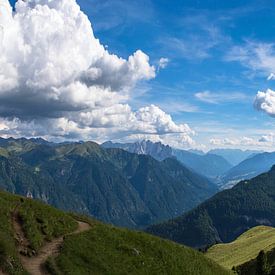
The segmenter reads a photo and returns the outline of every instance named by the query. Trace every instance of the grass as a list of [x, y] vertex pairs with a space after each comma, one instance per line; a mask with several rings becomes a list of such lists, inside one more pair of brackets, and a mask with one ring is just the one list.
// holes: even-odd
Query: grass
[[8, 195], [10, 194], [0, 192], [0, 266], [2, 270], [9, 274], [24, 274], [24, 270], [20, 263], [17, 252], [16, 247], [11, 220], [10, 214], [13, 210], [19, 201], [19, 197]]
[[260, 251], [263, 250], [267, 252], [275, 248], [275, 228], [270, 227], [266, 226], [258, 226], [249, 230], [240, 236], [234, 241], [230, 243], [222, 244], [218, 244], [213, 246], [206, 252], [206, 256], [215, 261], [225, 268], [230, 269], [234, 266], [238, 266], [243, 264], [253, 259], [255, 259]]
[[16, 241], [12, 223], [12, 213], [16, 207], [16, 206], [20, 204], [19, 213], [23, 223], [23, 228], [28, 239], [33, 249], [38, 250], [44, 243], [44, 242], [51, 239], [73, 231], [77, 228], [77, 223], [70, 215], [41, 203], [4, 192], [0, 192], [0, 269], [8, 274], [20, 275], [27, 274], [24, 270], [19, 260]]
[[206, 258], [203, 254], [194, 250], [172, 242], [158, 238], [142, 232], [132, 231], [125, 229], [121, 229], [96, 222], [94, 222], [91, 230], [81, 234], [66, 237], [60, 255], [55, 259], [49, 259], [48, 266], [53, 274], [78, 274], [76, 275], [87, 274], [104, 274], [183, 274], [193, 275], [202, 274], [200, 275], [230, 274], [230, 272], [225, 270], [211, 260]]
[[23, 222], [23, 229], [27, 238], [30, 242], [32, 249], [37, 250], [47, 241], [51, 241], [53, 239], [66, 234], [72, 232], [77, 229], [78, 223], [69, 215], [65, 214], [65, 213], [47, 205], [39, 203], [33, 200], [25, 200], [21, 206], [19, 212], [19, 214]]

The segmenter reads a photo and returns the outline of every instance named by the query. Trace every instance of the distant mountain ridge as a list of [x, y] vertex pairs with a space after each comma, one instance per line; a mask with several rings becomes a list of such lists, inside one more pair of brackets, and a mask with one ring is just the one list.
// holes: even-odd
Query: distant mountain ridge
[[207, 177], [211, 179], [214, 179], [219, 176], [222, 175], [229, 170], [232, 166], [232, 165], [227, 162], [223, 157], [217, 155], [211, 154], [209, 154], [199, 155], [188, 151], [176, 149], [173, 149], [173, 155], [182, 163], [188, 167], [189, 167], [198, 173]]
[[260, 225], [275, 226], [275, 166], [268, 172], [260, 175], [250, 180], [242, 181], [232, 188], [218, 193], [211, 198], [190, 211], [177, 218], [161, 224], [150, 226], [147, 231], [150, 233], [193, 247], [203, 247], [210, 246], [214, 244], [222, 242], [227, 243], [232, 241], [250, 228]]
[[176, 216], [183, 212], [187, 211], [217, 192], [217, 187], [207, 179], [186, 168], [175, 159], [166, 159], [160, 162], [150, 156], [134, 154], [120, 149], [105, 149], [92, 142], [60, 144], [48, 144], [43, 142], [23, 139], [13, 140], [2, 140], [2, 147], [0, 147], [0, 188], [23, 195], [30, 194], [34, 197], [62, 209], [88, 214], [106, 222], [128, 227], [141, 228], [158, 221], [162, 221]]
[[163, 143], [142, 140], [134, 143], [118, 143], [106, 142], [101, 145], [104, 148], [119, 148], [133, 153], [150, 155], [151, 156], [158, 160], [163, 160], [167, 158], [175, 158], [179, 160], [182, 164], [188, 167], [198, 173], [202, 175], [212, 179], [218, 176], [222, 175], [232, 167], [223, 157], [217, 155], [211, 154], [203, 154], [203, 152], [197, 151], [194, 152], [185, 150], [175, 149], [167, 145], [161, 144]]
[[263, 153], [263, 151], [257, 150], [249, 150], [231, 149], [213, 149], [208, 152], [208, 153], [218, 155], [224, 158], [225, 159], [234, 166], [238, 165], [240, 163], [246, 159], [256, 154]]
[[254, 155], [253, 155], [242, 162], [225, 173], [221, 179], [220, 185], [223, 189], [228, 188], [230, 188], [240, 181], [243, 180], [250, 179], [262, 173], [266, 172], [271, 169], [272, 166], [275, 165], [275, 152], [270, 152], [272, 153], [264, 152], [266, 153], [262, 153]]

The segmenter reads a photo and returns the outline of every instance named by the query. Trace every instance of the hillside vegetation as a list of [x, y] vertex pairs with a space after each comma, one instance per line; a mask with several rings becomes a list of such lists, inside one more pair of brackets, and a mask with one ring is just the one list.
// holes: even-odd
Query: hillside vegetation
[[[38, 255], [41, 247], [56, 240], [60, 235], [63, 243], [57, 257], [53, 256], [47, 260], [46, 267], [50, 274], [153, 274], [184, 274], [221, 275], [230, 273], [208, 258], [201, 253], [186, 247], [139, 232], [116, 228], [78, 215], [70, 215], [39, 202], [6, 193], [0, 191], [0, 271], [13, 275], [29, 274], [23, 268], [21, 261], [23, 256], [19, 256], [18, 248], [20, 243], [13, 222], [14, 213], [19, 214], [21, 226], [24, 230], [25, 236], [30, 244], [31, 251], [35, 250]], [[89, 230], [81, 233], [67, 234], [75, 231], [79, 220], [90, 224]], [[34, 258], [31, 253], [24, 261]]]
[[266, 252], [270, 251], [275, 248], [275, 228], [270, 227], [266, 226], [258, 226], [251, 229], [244, 233], [231, 243], [219, 244], [213, 246], [206, 251], [206, 256], [212, 259], [224, 267], [228, 269], [232, 269], [232, 267], [236, 267], [256, 258], [261, 250]]
[[30, 244], [29, 249], [37, 251], [44, 243], [64, 234], [71, 232], [76, 229], [77, 225], [76, 221], [69, 215], [63, 212], [38, 202], [12, 195], [4, 192], [0, 192], [0, 266], [2, 270], [9, 274], [25, 274], [19, 259], [17, 248], [19, 239], [18, 241], [13, 227], [12, 218], [13, 213], [18, 210], [18, 214], [20, 218], [24, 232]]
[[217, 194], [210, 199], [200, 205], [187, 213], [177, 218], [164, 223], [149, 227], [147, 231], [153, 234], [181, 243], [194, 247], [206, 247], [217, 243], [230, 242], [234, 240], [243, 233], [249, 229], [259, 225], [275, 226], [275, 166], [270, 171], [250, 180], [241, 182], [231, 189], [223, 191]]
[[193, 275], [204, 274], [214, 275], [231, 274], [207, 258], [201, 253], [189, 248], [139, 232], [122, 229], [98, 223], [95, 223], [92, 230], [80, 235], [69, 236], [65, 240], [60, 255], [55, 259], [49, 259], [48, 265], [55, 274], [77, 274], [81, 275], [90, 274], [91, 270], [93, 274], [159, 274], [184, 274]]

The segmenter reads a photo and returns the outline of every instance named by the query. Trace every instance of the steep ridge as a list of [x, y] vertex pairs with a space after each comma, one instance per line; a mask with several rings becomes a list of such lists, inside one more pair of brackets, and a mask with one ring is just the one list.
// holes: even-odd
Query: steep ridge
[[230, 242], [247, 230], [258, 225], [262, 225], [275, 226], [275, 165], [268, 173], [262, 174], [250, 180], [241, 182], [231, 189], [220, 192], [213, 197], [187, 213], [177, 218], [164, 223], [152, 226], [148, 228], [147, 232], [181, 243], [197, 248], [209, 246], [221, 242]]

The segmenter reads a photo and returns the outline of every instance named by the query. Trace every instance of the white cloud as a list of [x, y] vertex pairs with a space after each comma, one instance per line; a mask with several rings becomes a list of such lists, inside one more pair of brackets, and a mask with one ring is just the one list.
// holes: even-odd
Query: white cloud
[[260, 72], [266, 76], [272, 76], [271, 73], [275, 72], [275, 45], [271, 43], [259, 43], [250, 41], [246, 41], [248, 42], [243, 46], [237, 46], [233, 47], [226, 57], [226, 61], [238, 61], [244, 66], [256, 72]]
[[239, 145], [246, 146], [252, 146], [257, 145], [258, 141], [252, 138], [246, 137], [242, 137], [238, 138], [226, 138], [222, 139], [216, 138], [210, 139], [210, 143], [213, 145], [218, 146], [241, 146]]
[[[176, 124], [170, 116], [157, 107], [153, 105], [135, 111], [126, 103], [130, 98], [135, 86], [139, 81], [150, 80], [156, 76], [156, 68], [150, 65], [148, 56], [139, 49], [126, 60], [108, 52], [94, 36], [92, 28], [87, 16], [82, 12], [75, 0], [18, 0], [14, 14], [8, 0], [3, 0], [0, 9], [0, 99], [1, 135], [17, 135], [90, 139], [103, 139], [132, 134], [143, 134], [164, 135], [173, 133], [186, 135], [193, 134], [187, 124]], [[168, 64], [169, 59], [161, 58], [159, 66], [163, 68]]]
[[263, 135], [259, 140], [259, 142], [264, 143], [268, 143], [272, 145], [275, 144], [275, 134], [273, 133], [271, 133], [267, 135]]
[[[116, 92], [127, 93], [139, 80], [148, 80], [155, 77], [155, 68], [149, 64], [149, 57], [139, 50], [126, 60], [115, 55], [109, 54], [94, 36], [89, 20], [81, 11], [75, 0], [33, 1], [26, 1], [19, 0], [16, 5], [16, 12], [14, 16], [8, 2], [0, 8], [4, 15], [1, 19], [2, 39], [1, 43], [2, 55], [0, 68], [6, 68], [0, 71], [0, 84], [1, 90], [0, 99], [5, 108], [1, 108], [1, 115], [11, 115], [13, 111], [16, 116], [23, 115], [35, 103], [39, 115], [41, 110], [48, 108], [55, 112], [61, 112], [72, 109], [78, 111], [95, 106], [91, 97], [95, 97], [90, 88], [97, 91], [96, 98], [101, 97], [99, 93], [105, 94], [110, 93], [109, 97], [117, 97]], [[72, 88], [82, 85], [81, 90]], [[66, 96], [69, 89], [70, 97]], [[20, 106], [14, 106], [21, 102]], [[42, 113], [44, 117], [47, 112]]]
[[248, 147], [257, 148], [263, 148], [261, 149], [269, 148], [269, 150], [273, 148], [275, 144], [275, 134], [273, 133], [269, 133], [271, 134], [263, 135], [259, 138], [255, 137], [246, 137], [246, 136], [235, 138], [214, 138], [210, 139], [210, 144], [215, 146], [216, 147], [222, 147], [237, 148], [241, 147], [242, 148], [250, 148]]
[[195, 14], [190, 15], [186, 15], [179, 19], [178, 18], [178, 22], [181, 22], [182, 31], [179, 31], [177, 35], [173, 36], [168, 36], [160, 40], [160, 44], [168, 51], [170, 56], [174, 56], [177, 58], [181, 57], [190, 61], [199, 60], [203, 60], [212, 57], [212, 50], [219, 47], [221, 45], [226, 45], [230, 40], [230, 38], [224, 35], [220, 30], [218, 22], [214, 22], [213, 18], [208, 18], [204, 16], [198, 16]]
[[268, 80], [275, 80], [275, 74], [274, 73], [270, 73], [270, 74], [267, 79]]
[[136, 116], [138, 123], [139, 121], [138, 128], [142, 131], [147, 131], [147, 132], [156, 134], [157, 133], [163, 134], [172, 133], [193, 133], [187, 124], [177, 124], [172, 120], [171, 116], [167, 114], [158, 107], [154, 105], [152, 105], [147, 107], [141, 108], [136, 112]]
[[162, 58], [164, 57], [160, 58], [158, 65], [158, 70], [166, 68], [168, 65], [168, 63], [171, 61], [167, 58]]
[[226, 102], [239, 101], [247, 99], [247, 97], [245, 94], [241, 93], [232, 92], [224, 93], [216, 93], [208, 91], [202, 91], [204, 92], [199, 92], [195, 94], [195, 97], [201, 101], [208, 103], [215, 104], [223, 103]]
[[180, 102], [180, 100], [179, 99], [176, 103], [174, 100], [165, 100], [165, 102], [160, 102], [159, 104], [166, 112], [173, 113], [180, 113], [184, 112], [189, 113], [194, 113], [201, 112], [201, 111], [198, 106], [190, 104], [191, 103], [185, 102]]
[[266, 113], [271, 116], [275, 117], [275, 93], [273, 90], [269, 89], [267, 89], [266, 92], [263, 92], [259, 91], [256, 96], [254, 103], [255, 108], [260, 111], [262, 111]]

